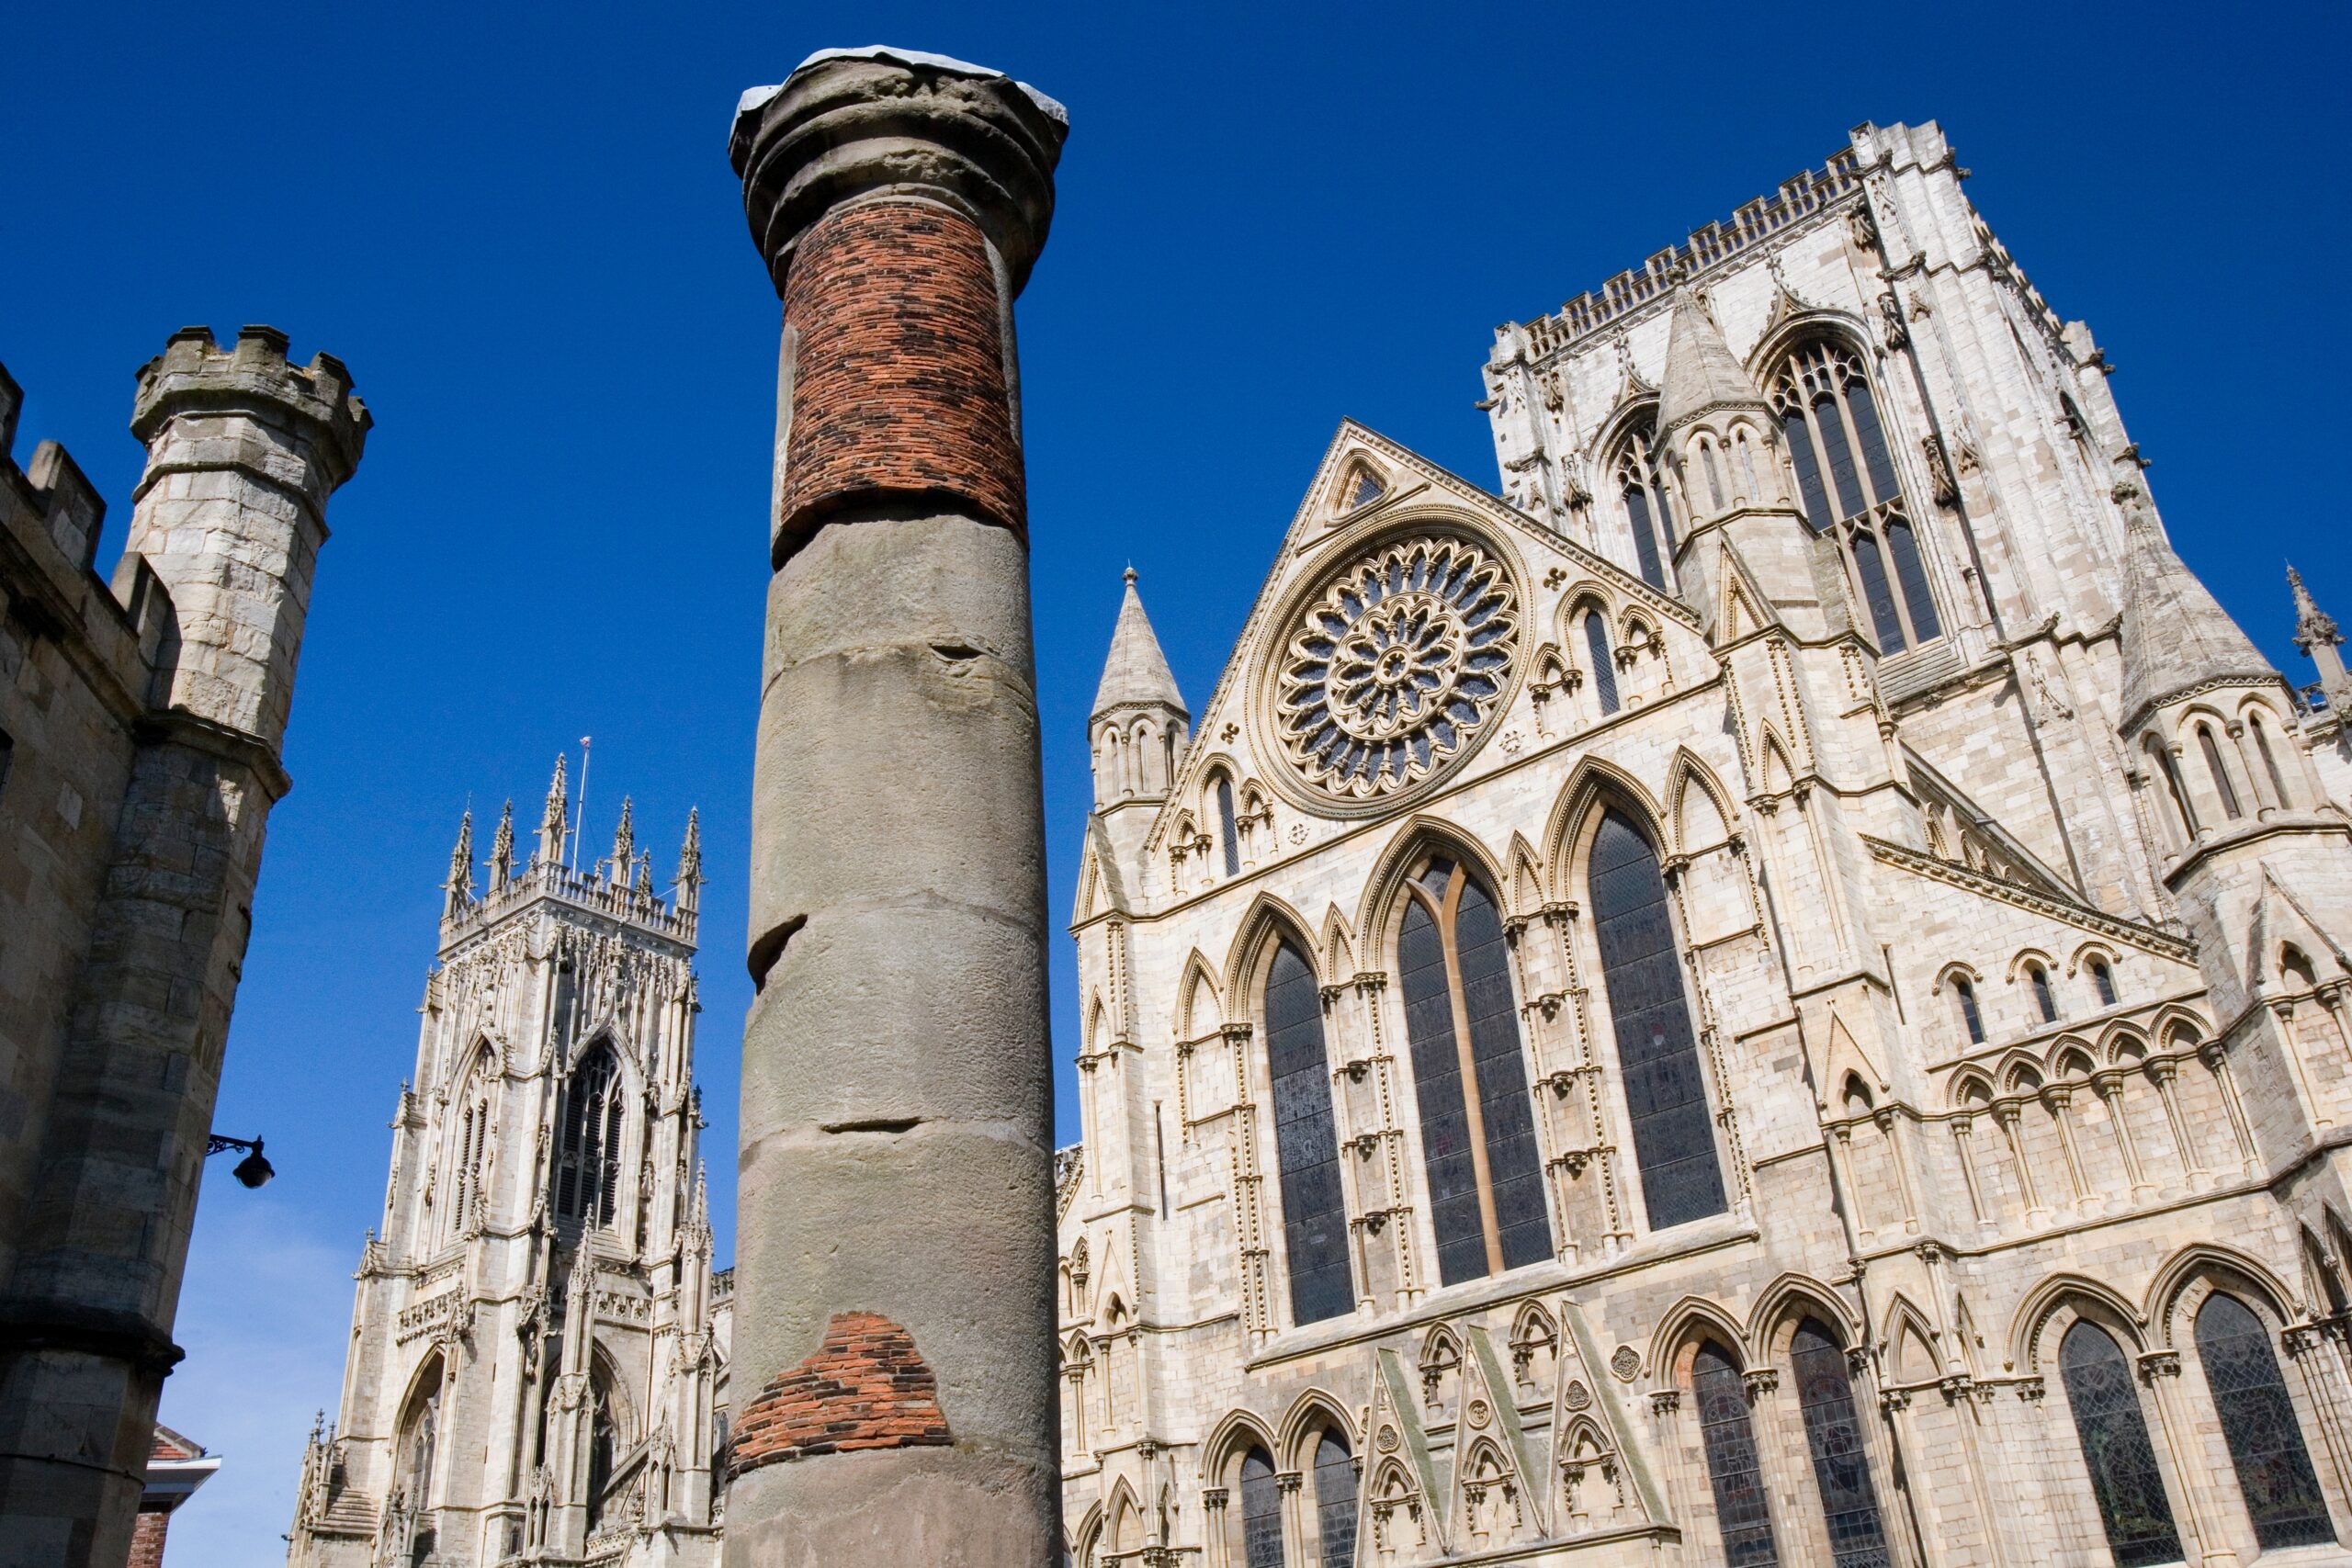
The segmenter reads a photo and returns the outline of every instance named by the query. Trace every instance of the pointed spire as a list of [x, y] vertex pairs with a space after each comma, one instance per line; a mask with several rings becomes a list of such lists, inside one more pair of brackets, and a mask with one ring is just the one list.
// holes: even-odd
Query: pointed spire
[[2126, 524], [2124, 609], [2120, 632], [2123, 728], [2128, 731], [2154, 705], [2208, 682], [2225, 681], [2267, 683], [2278, 680], [2277, 672], [2172, 548], [2143, 493], [2129, 482], [2118, 487], [2115, 498], [2124, 506]]
[[690, 808], [689, 818], [681, 850], [676, 881], [677, 907], [681, 912], [691, 913], [698, 910], [699, 891], [704, 880], [698, 808]]
[[503, 886], [512, 879], [514, 849], [514, 808], [511, 797], [504, 804], [499, 824], [495, 831], [490, 862], [490, 890], [493, 892]]
[[633, 804], [631, 797], [624, 795], [610, 862], [612, 878], [627, 886], [634, 862]]
[[2340, 715], [2352, 706], [2352, 675], [2348, 675], [2339, 648], [2343, 638], [2335, 620], [2318, 606], [2297, 570], [2290, 564], [2286, 570], [2298, 615], [2293, 639], [2295, 646], [2314, 662], [2320, 675], [2320, 686], [2329, 710]]
[[568, 829], [568, 783], [566, 756], [559, 753], [538, 833], [534, 861], [559, 864], [563, 857]]
[[650, 851], [639, 851], [637, 856], [633, 890], [640, 897], [650, 899], [653, 897], [652, 888], [651, 859]]
[[470, 809], [464, 812], [452, 854], [447, 880], [445, 884], [445, 919], [452, 919], [473, 903], [472, 831]]
[[1124, 572], [1125, 591], [1106, 662], [1092, 709], [1094, 717], [1123, 705], [1158, 705], [1171, 708], [1187, 719], [1191, 716], [1139, 598], [1136, 572], [1131, 566]]
[[1657, 416], [1660, 437], [1712, 411], [1730, 407], [1764, 409], [1763, 396], [1694, 292], [1687, 285], [1677, 288], [1673, 304]]

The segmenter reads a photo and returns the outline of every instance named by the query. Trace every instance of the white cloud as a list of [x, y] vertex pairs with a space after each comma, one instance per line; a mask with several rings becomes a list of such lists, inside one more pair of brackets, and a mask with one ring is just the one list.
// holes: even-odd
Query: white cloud
[[262, 1568], [283, 1562], [303, 1446], [316, 1411], [323, 1407], [332, 1420], [341, 1386], [358, 1239], [323, 1235], [318, 1217], [292, 1201], [215, 1179], [205, 1184], [174, 1336], [188, 1354], [165, 1384], [160, 1418], [222, 1458], [221, 1469], [173, 1517], [165, 1553], [169, 1568]]

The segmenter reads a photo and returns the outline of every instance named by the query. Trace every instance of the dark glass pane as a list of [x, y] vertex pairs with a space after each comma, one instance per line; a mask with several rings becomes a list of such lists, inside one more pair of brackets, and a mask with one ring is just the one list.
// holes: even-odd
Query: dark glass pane
[[1660, 534], [1669, 558], [1677, 546], [1677, 527], [1669, 491], [1662, 484], [1652, 491]]
[[1820, 1323], [1808, 1319], [1799, 1326], [1791, 1346], [1791, 1363], [1836, 1568], [1889, 1568], [1891, 1562], [1843, 1353]]
[[1812, 409], [1813, 423], [1820, 434], [1827, 466], [1827, 481], [1836, 502], [1835, 517], [1840, 521], [1860, 515], [1866, 509], [1838, 400], [1826, 393], [1815, 400]]
[[1465, 880], [1460, 897], [1454, 936], [1476, 1075], [1503, 1264], [1508, 1269], [1542, 1260], [1553, 1252], [1542, 1170], [1503, 930], [1492, 901], [1476, 881]]
[[1798, 479], [1800, 493], [1808, 525], [1817, 533], [1838, 520], [1826, 499], [1808, 422], [1803, 412], [1792, 410], [1781, 414], [1783, 439]]
[[1484, 1233], [1442, 940], [1433, 919], [1419, 899], [1408, 899], [1399, 942], [1400, 980], [1424, 1146], [1424, 1159], [1442, 1284], [1483, 1277], [1488, 1272]]
[[1925, 570], [1912, 526], [1905, 519], [1891, 518], [1885, 527], [1888, 550], [1893, 558], [1895, 577], [1917, 639], [1923, 642], [1940, 636], [1939, 623], [1928, 585]]
[[1240, 1495], [1244, 1568], [1283, 1568], [1283, 1552], [1280, 1495], [1272, 1467], [1261, 1450], [1253, 1449], [1245, 1456], [1241, 1468]]
[[2102, 1523], [2117, 1568], [2141, 1568], [2180, 1561], [2183, 1554], [2130, 1368], [2121, 1351], [2102, 1329], [2079, 1321], [2067, 1333], [2060, 1348], [2062, 1379], [2098, 1503]]
[[1353, 1568], [1356, 1556], [1357, 1481], [1349, 1450], [1336, 1436], [1327, 1431], [1317, 1445], [1314, 1481], [1320, 1552], [1320, 1568]]
[[1618, 712], [1619, 701], [1614, 674], [1613, 661], [1604, 618], [1597, 612], [1589, 612], [1584, 618], [1585, 632], [1596, 692], [1602, 715]]
[[1872, 389], [1866, 380], [1858, 377], [1847, 385], [1846, 393], [1874, 500], [1880, 505], [1898, 500], [1899, 491]]
[[1902, 651], [1906, 647], [1902, 624], [1894, 603], [1877, 536], [1868, 530], [1855, 530], [1849, 540], [1865, 602], [1869, 608], [1881, 653], [1890, 655]]
[[1699, 1349], [1692, 1368], [1692, 1391], [1728, 1568], [1772, 1568], [1778, 1562], [1764, 1484], [1741, 1376], [1726, 1353], [1711, 1341]]
[[2335, 1537], [2290, 1394], [2282, 1380], [2267, 1330], [2248, 1308], [2232, 1297], [2215, 1294], [2198, 1314], [2195, 1334], [2199, 1356], [2230, 1450], [2245, 1506], [2263, 1551], [2334, 1541]]
[[1589, 876], [1594, 921], [1650, 1226], [1659, 1230], [1726, 1209], [1702, 1076], [1657, 860], [1648, 841], [1626, 817], [1612, 809], [1605, 813], [1590, 854]]
[[2104, 1007], [2112, 1007], [2118, 1004], [2119, 999], [2109, 966], [2102, 961], [2093, 960], [2088, 966], [2099, 1002]]
[[1955, 990], [1969, 1038], [1972, 1043], [1981, 1044], [1984, 1042], [1985, 1036], [1977, 1001], [1971, 983], [1965, 979], [1956, 979], [1954, 983]]
[[1658, 549], [1644, 487], [1635, 482], [1625, 487], [1624, 496], [1629, 514], [1634, 545], [1641, 576], [1654, 587], [1664, 589], [1664, 577]]
[[1301, 1325], [1352, 1311], [1355, 1298], [1348, 1258], [1347, 1231], [1319, 998], [1315, 976], [1296, 950], [1284, 941], [1276, 950], [1266, 987], [1267, 1045], [1294, 1320]]
[[2199, 746], [2206, 764], [2227, 817], [2233, 819], [2243, 817], [2242, 807], [2220, 753], [2211, 728], [2200, 725], [2198, 731]]
[[1233, 795], [1230, 781], [1220, 776], [1216, 788], [1217, 809], [1219, 814], [1225, 874], [1229, 876], [1237, 874], [1239, 868], [1237, 822]]
[[2042, 1022], [2054, 1022], [2058, 1014], [2053, 993], [2046, 972], [2038, 966], [2030, 966], [2029, 971], [2030, 985]]
[[2291, 804], [2289, 791], [2270, 743], [2266, 728], [2259, 716], [2252, 716], [2248, 722], [2268, 776], [2273, 784], [2277, 798], [2282, 807]]

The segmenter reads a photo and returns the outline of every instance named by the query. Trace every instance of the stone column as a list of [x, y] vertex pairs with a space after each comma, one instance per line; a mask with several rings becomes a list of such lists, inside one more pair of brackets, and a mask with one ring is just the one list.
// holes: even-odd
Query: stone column
[[0, 1296], [0, 1563], [8, 1568], [118, 1568], [129, 1551], [163, 1380], [182, 1354], [170, 1338], [270, 809], [289, 786], [279, 756], [328, 496], [356, 469], [370, 421], [340, 362], [321, 354], [305, 368], [288, 365], [283, 333], [252, 325], [224, 352], [203, 327], [183, 329], [141, 373], [131, 429], [148, 450], [116, 582], [126, 603], [145, 570], [170, 594], [170, 622], [158, 652], [87, 953], [74, 982], [66, 1041], [47, 1116], [36, 1187]]
[[738, 1393], [725, 1558], [731, 1566], [1045, 1564], [1058, 1540], [1054, 1213], [1042, 804], [1012, 306], [1046, 237], [1066, 118], [1057, 105], [991, 71], [911, 51], [867, 50], [813, 55], [785, 84], [744, 96], [729, 144], [753, 234], [785, 305], [770, 583], [753, 800], [749, 963], [756, 987], [744, 1043], [733, 1385]]

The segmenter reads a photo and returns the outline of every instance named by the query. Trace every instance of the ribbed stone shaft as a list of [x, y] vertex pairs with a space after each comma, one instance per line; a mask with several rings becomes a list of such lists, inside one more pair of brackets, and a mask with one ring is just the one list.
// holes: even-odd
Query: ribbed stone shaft
[[752, 227], [786, 308], [770, 587], [754, 795], [750, 964], [757, 987], [744, 1043], [731, 1476], [726, 1551], [729, 1564], [1045, 1564], [1057, 1541], [1053, 1205], [1041, 784], [1011, 302], [1045, 238], [1064, 121], [1057, 107], [994, 73], [910, 51], [817, 55], [781, 86], [745, 96], [731, 146]]

